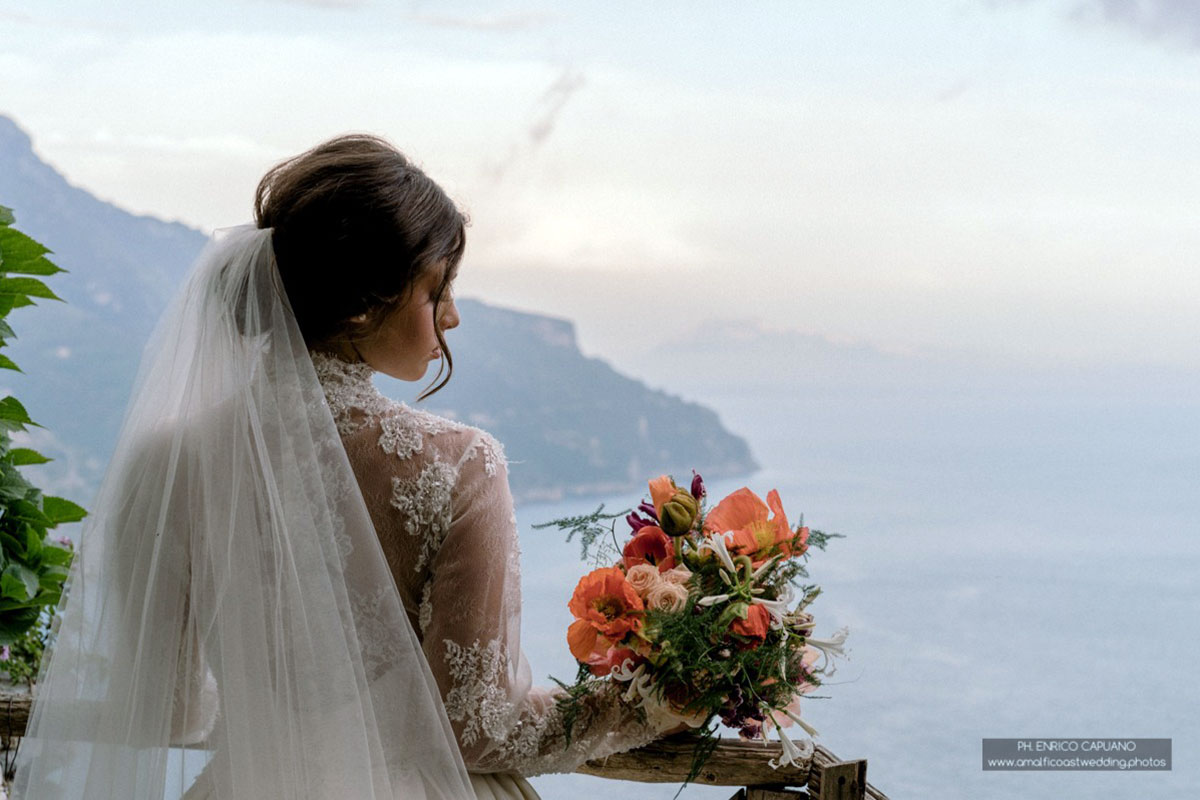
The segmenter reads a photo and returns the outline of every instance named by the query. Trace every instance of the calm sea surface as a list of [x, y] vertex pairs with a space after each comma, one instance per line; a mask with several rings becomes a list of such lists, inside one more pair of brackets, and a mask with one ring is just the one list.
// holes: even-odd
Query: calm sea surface
[[[744, 478], [709, 482], [714, 499], [746, 484], [761, 495], [778, 487], [790, 518], [803, 512], [810, 526], [848, 534], [811, 558], [810, 572], [826, 591], [814, 606], [820, 636], [848, 625], [852, 654], [803, 712], [826, 746], [843, 758], [868, 758], [868, 779], [892, 798], [1034, 798], [1179, 799], [1200, 797], [1200, 692], [1197, 688], [1200, 629], [1200, 395], [1049, 393], [1028, 390], [1015, 397], [951, 398], [914, 404], [786, 393], [704, 397], [730, 428], [746, 436], [764, 469]], [[568, 598], [582, 570], [577, 547], [550, 530], [531, 530], [531, 523], [592, 510], [602, 501], [614, 512], [637, 502], [631, 495], [521, 507], [525, 599], [523, 641], [536, 676], [572, 677], [574, 670], [565, 642]], [[980, 741], [986, 737], [1168, 737], [1174, 740], [1172, 772], [983, 772]], [[581, 776], [545, 776], [533, 781], [544, 797], [672, 798], [676, 785], [619, 784]], [[689, 786], [685, 798], [728, 798], [733, 790]]]

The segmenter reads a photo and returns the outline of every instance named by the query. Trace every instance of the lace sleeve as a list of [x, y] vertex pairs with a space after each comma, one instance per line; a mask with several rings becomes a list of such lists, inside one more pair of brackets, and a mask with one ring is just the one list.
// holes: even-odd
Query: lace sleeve
[[530, 668], [520, 649], [520, 574], [516, 523], [504, 459], [498, 443], [488, 434], [475, 430], [459, 466], [448, 531], [432, 562], [432, 577], [423, 614], [424, 648], [469, 769], [476, 772], [511, 771], [527, 775], [571, 771], [585, 761], [640, 746], [658, 737], [659, 731], [646, 722], [611, 689], [590, 695], [573, 724], [569, 747], [557, 702], [562, 690], [531, 687]]

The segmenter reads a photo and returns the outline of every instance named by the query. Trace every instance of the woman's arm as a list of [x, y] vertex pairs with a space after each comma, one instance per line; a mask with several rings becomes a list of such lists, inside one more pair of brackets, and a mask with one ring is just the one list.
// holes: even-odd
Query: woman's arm
[[422, 616], [423, 646], [469, 769], [477, 772], [514, 771], [527, 775], [571, 771], [584, 761], [640, 746], [660, 736], [660, 731], [641, 721], [633, 708], [622, 701], [616, 687], [607, 687], [587, 698], [572, 725], [569, 746], [562, 713], [557, 704], [562, 690], [532, 687], [529, 666], [520, 649], [520, 576], [517, 531], [506, 467], [499, 445], [488, 433], [474, 431], [458, 467], [450, 527], [432, 562], [432, 580]]

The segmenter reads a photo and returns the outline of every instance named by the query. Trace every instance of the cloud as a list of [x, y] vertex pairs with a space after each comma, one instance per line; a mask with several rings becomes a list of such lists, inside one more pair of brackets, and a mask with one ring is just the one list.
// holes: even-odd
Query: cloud
[[[1180, 40], [1189, 48], [1200, 48], [1200, 4], [1194, 0], [1071, 0], [1063, 3], [1065, 14], [1070, 20], [1083, 25], [1108, 25], [1129, 30], [1148, 40]], [[980, 0], [992, 10], [1008, 6], [1029, 6], [1033, 0]]]
[[1087, 23], [1104, 23], [1126, 28], [1152, 40], [1167, 38], [1182, 39], [1189, 47], [1200, 48], [1200, 4], [1192, 0], [1086, 0], [1075, 7], [1071, 14], [1072, 19]]
[[541, 145], [552, 133], [562, 111], [572, 96], [586, 84], [584, 74], [568, 66], [544, 93], [538, 103], [541, 112], [528, 129], [529, 141], [535, 146]]
[[131, 28], [107, 22], [102, 22], [92, 19], [76, 17], [32, 15], [24, 12], [0, 10], [0, 22], [7, 22], [57, 30], [69, 30], [108, 33], [129, 33]]
[[425, 13], [415, 13], [410, 16], [414, 20], [435, 27], [480, 31], [505, 32], [525, 31], [543, 27], [558, 19], [557, 15], [543, 11], [525, 11], [494, 15], [459, 16]]
[[369, 0], [275, 0], [281, 3], [319, 8], [332, 9], [356, 9], [363, 8], [369, 5]]
[[533, 118], [525, 128], [523, 139], [511, 144], [504, 158], [498, 163], [493, 163], [485, 167], [485, 172], [493, 185], [499, 184], [513, 167], [534, 155], [552, 135], [564, 109], [573, 96], [586, 85], [586, 79], [582, 72], [571, 66], [566, 66], [534, 104]]

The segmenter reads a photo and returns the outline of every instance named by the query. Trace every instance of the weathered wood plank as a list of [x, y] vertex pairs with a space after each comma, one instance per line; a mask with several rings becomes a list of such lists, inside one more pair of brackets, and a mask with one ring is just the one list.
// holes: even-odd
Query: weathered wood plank
[[[748, 786], [765, 785], [804, 786], [809, 778], [809, 763], [772, 769], [767, 762], [781, 754], [779, 743], [755, 742], [726, 738], [721, 741], [705, 764], [695, 783], [720, 786]], [[685, 780], [691, 766], [695, 740], [689, 734], [679, 734], [650, 744], [636, 750], [612, 755], [602, 760], [590, 761], [580, 767], [577, 772], [612, 779], [651, 783], [676, 783]]]
[[825, 765], [818, 769], [814, 769], [808, 787], [810, 793], [815, 800], [864, 800], [866, 784], [866, 760], [854, 761]]
[[757, 787], [751, 787], [745, 790], [744, 800], [804, 800], [811, 797], [809, 793], [801, 790], [766, 788]]
[[19, 737], [23, 735], [28, 724], [32, 699], [29, 691], [18, 690], [0, 690], [0, 747], [7, 750], [9, 739]]

